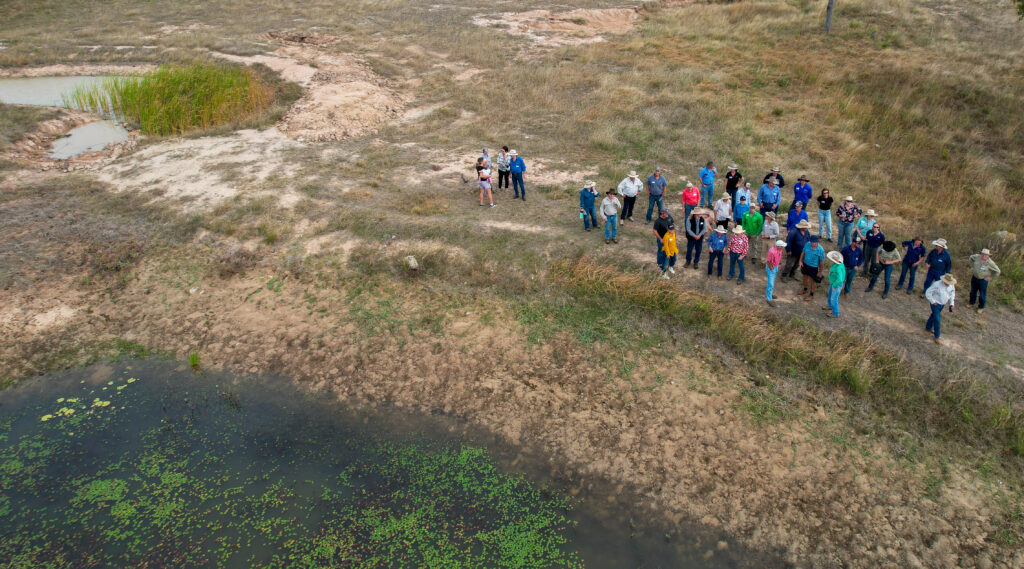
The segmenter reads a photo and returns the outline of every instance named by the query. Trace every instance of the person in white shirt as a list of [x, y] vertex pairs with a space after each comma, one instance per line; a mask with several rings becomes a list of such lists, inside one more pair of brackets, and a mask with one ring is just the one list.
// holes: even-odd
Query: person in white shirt
[[935, 343], [940, 344], [940, 331], [942, 310], [948, 303], [949, 311], [952, 312], [954, 307], [955, 291], [955, 286], [957, 281], [950, 273], [942, 275], [940, 279], [936, 281], [926, 290], [925, 295], [930, 304], [931, 310], [931, 314], [926, 324], [926, 331], [933, 332]]
[[730, 197], [727, 194], [714, 203], [714, 209], [716, 221], [716, 226], [722, 227], [728, 230], [729, 222], [732, 218], [733, 214], [733, 209]]
[[637, 177], [637, 171], [629, 171], [629, 175], [620, 182], [617, 189], [619, 195], [623, 197], [622, 208], [620, 218], [622, 222], [632, 221], [633, 209], [639, 191], [643, 189], [643, 182]]
[[599, 214], [604, 222], [605, 241], [607, 245], [610, 241], [618, 244], [617, 237], [617, 221], [619, 212], [620, 204], [618, 200], [615, 196], [615, 189], [609, 188], [605, 196], [600, 205]]

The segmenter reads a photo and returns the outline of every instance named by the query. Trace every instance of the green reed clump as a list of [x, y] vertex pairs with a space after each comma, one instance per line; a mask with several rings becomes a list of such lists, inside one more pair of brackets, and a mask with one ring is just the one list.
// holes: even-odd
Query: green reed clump
[[70, 107], [91, 110], [114, 115], [137, 125], [143, 133], [157, 135], [172, 135], [243, 122], [265, 111], [274, 100], [274, 89], [251, 70], [229, 65], [201, 63], [186, 65], [169, 64], [139, 76], [110, 77], [97, 86], [78, 88], [65, 98], [65, 104]]

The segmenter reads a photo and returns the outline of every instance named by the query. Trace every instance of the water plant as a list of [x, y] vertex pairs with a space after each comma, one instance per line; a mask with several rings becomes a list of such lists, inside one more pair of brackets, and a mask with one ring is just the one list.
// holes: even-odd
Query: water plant
[[183, 134], [198, 129], [207, 129], [242, 122], [259, 114], [268, 108], [274, 99], [274, 89], [252, 70], [225, 64], [195, 63], [190, 65], [166, 64], [153, 71], [136, 76], [118, 76], [105, 79], [100, 85], [79, 88], [64, 97], [65, 104], [70, 107], [101, 112], [119, 117], [137, 125], [142, 132], [155, 135]]

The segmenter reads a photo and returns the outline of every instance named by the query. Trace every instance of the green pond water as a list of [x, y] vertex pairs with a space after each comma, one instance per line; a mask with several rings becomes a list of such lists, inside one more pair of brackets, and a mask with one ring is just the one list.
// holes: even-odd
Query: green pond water
[[387, 409], [354, 408], [321, 396], [307, 396], [286, 380], [194, 372], [180, 364], [160, 359], [107, 364], [27, 381], [0, 394], [0, 568], [174, 567], [515, 568], [574, 567], [778, 567], [776, 558], [743, 550], [733, 542], [697, 527], [667, 526], [623, 490], [596, 480], [574, 497], [563, 490], [573, 483], [523, 456], [521, 451], [451, 418]]

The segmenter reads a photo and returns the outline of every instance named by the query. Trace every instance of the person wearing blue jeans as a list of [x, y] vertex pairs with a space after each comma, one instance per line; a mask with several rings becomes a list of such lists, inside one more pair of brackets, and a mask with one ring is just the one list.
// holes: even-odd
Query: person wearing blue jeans
[[839, 251], [831, 251], [825, 256], [832, 263], [828, 275], [829, 285], [827, 293], [827, 307], [823, 308], [825, 310], [831, 309], [827, 316], [835, 318], [839, 316], [839, 297], [847, 276], [846, 262], [844, 257]]
[[823, 238], [832, 242], [831, 208], [833, 204], [833, 199], [830, 195], [830, 190], [827, 188], [823, 188], [820, 195], [816, 198], [818, 206], [819, 238]]
[[925, 260], [926, 250], [920, 237], [915, 237], [911, 240], [902, 242], [902, 246], [905, 248], [900, 276], [897, 284], [895, 288], [900, 289], [904, 286], [905, 278], [909, 275], [909, 281], [907, 284], [906, 294], [911, 294], [914, 287], [916, 271], [918, 267]]
[[591, 226], [597, 227], [597, 218], [595, 210], [595, 199], [599, 195], [596, 189], [596, 183], [592, 181], [588, 181], [580, 193], [579, 203], [581, 216], [583, 218], [585, 231], [590, 231]]
[[745, 258], [749, 252], [749, 240], [744, 229], [740, 226], [736, 226], [732, 231], [732, 235], [730, 236], [728, 248], [730, 260], [730, 266], [728, 280], [734, 278], [737, 263], [739, 267], [739, 272], [737, 285], [745, 281]]
[[937, 280], [926, 290], [925, 295], [930, 304], [931, 314], [926, 323], [925, 330], [933, 332], [935, 343], [940, 343], [941, 325], [941, 317], [943, 308], [948, 304], [951, 313], [954, 306], [956, 279], [948, 273], [943, 275]]
[[514, 149], [509, 153], [510, 158], [509, 167], [511, 177], [514, 191], [514, 198], [521, 198], [525, 202], [525, 186], [523, 178], [526, 168], [524, 161], [518, 155], [517, 151]]
[[700, 170], [699, 177], [701, 180], [701, 192], [702, 200], [700, 205], [706, 207], [711, 207], [714, 202], [713, 196], [714, 194], [714, 186], [717, 170], [712, 161], [708, 161], [705, 167]]
[[708, 278], [711, 278], [714, 265], [717, 259], [717, 276], [720, 281], [722, 276], [724, 252], [728, 243], [726, 236], [726, 230], [719, 225], [711, 234], [709, 238], [709, 256], [707, 272]]
[[604, 231], [606, 245], [610, 242], [618, 243], [617, 238], [617, 227], [618, 215], [621, 207], [619, 202], [615, 195], [615, 189], [609, 189], [606, 193], [606, 198], [603, 199], [600, 205], [600, 213], [601, 217], [604, 221]]
[[991, 252], [986, 248], [981, 250], [978, 254], [971, 255], [969, 259], [972, 267], [971, 284], [969, 298], [969, 305], [974, 306], [976, 298], [978, 300], [977, 313], [982, 315], [986, 305], [987, 289], [991, 279], [996, 278], [1001, 274], [1001, 270], [991, 258]]
[[881, 248], [877, 253], [877, 261], [882, 267], [882, 273], [872, 275], [868, 286], [866, 292], [871, 292], [880, 275], [884, 274], [885, 287], [882, 296], [883, 298], [887, 298], [890, 288], [891, 280], [891, 276], [896, 264], [901, 263], [902, 257], [894, 242], [890, 241], [884, 241]]
[[659, 214], [664, 210], [664, 205], [663, 198], [667, 183], [664, 177], [662, 176], [660, 167], [656, 167], [653, 174], [646, 180], [645, 185], [649, 199], [649, 204], [646, 216], [646, 222], [651, 224], [654, 206], [657, 205]]
[[836, 217], [838, 232], [838, 237], [837, 248], [841, 250], [853, 240], [853, 234], [856, 226], [856, 222], [862, 213], [862, 209], [854, 203], [852, 196], [846, 196], [843, 203], [836, 210]]

